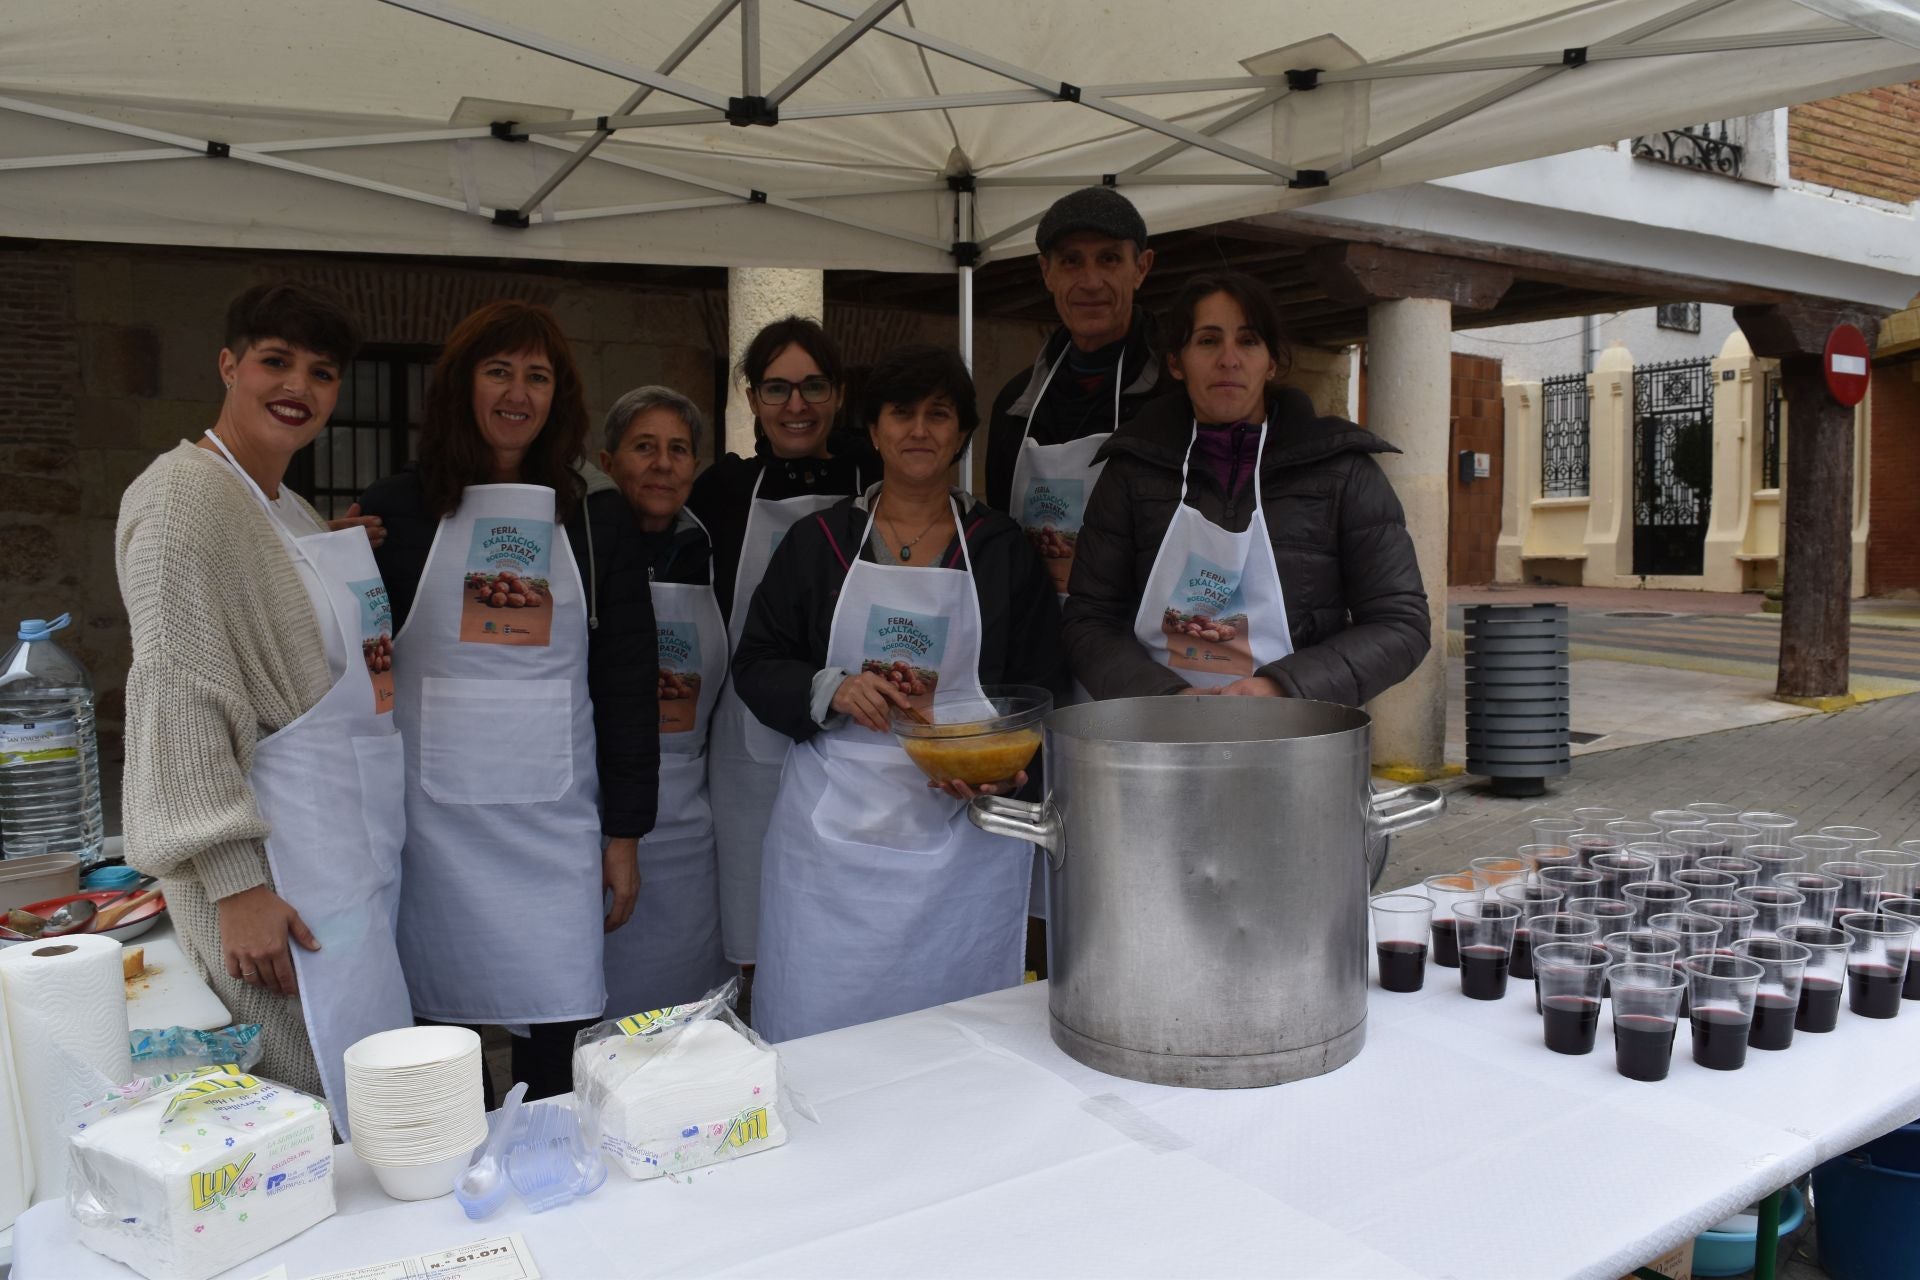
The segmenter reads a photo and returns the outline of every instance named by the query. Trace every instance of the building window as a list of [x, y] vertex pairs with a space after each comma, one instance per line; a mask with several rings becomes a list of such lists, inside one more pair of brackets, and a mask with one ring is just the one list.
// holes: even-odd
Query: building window
[[1656, 310], [1656, 325], [1662, 329], [1698, 334], [1701, 328], [1700, 304], [1696, 302], [1660, 304]]
[[1583, 373], [1542, 380], [1543, 418], [1541, 494], [1543, 498], [1584, 497], [1589, 495], [1589, 402], [1588, 379]]
[[345, 373], [335, 411], [315, 441], [293, 458], [286, 479], [295, 490], [308, 496], [322, 518], [342, 516], [371, 483], [398, 470], [414, 457], [424, 410], [424, 395], [436, 350], [428, 347], [371, 345], [364, 347]]

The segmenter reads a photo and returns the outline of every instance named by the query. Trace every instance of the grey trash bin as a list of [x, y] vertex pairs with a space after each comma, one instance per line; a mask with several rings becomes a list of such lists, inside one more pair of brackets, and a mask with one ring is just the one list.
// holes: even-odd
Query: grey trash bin
[[1545, 779], [1570, 772], [1570, 714], [1567, 606], [1555, 604], [1469, 606], [1465, 611], [1465, 695], [1467, 772], [1489, 778], [1496, 794], [1533, 797], [1545, 793]]

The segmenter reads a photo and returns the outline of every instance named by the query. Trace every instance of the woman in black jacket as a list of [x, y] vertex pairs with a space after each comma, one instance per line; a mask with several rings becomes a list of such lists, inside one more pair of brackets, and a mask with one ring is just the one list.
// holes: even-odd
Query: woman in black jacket
[[[516, 1025], [514, 1074], [537, 1096], [568, 1091], [573, 1034], [605, 1009], [601, 934], [629, 918], [638, 892], [636, 843], [653, 826], [658, 762], [655, 631], [643, 567], [630, 554], [631, 525], [588, 520], [579, 465], [587, 424], [580, 382], [563, 333], [544, 307], [499, 301], [469, 315], [449, 338], [429, 384], [417, 464], [368, 488], [360, 507], [388, 530], [377, 559], [393, 600], [396, 718], [405, 737], [407, 783], [399, 941], [416, 1017], [442, 1023]], [[505, 912], [535, 911], [546, 926], [533, 931], [484, 927]]]
[[1168, 368], [1188, 394], [1155, 401], [1108, 441], [1099, 456], [1109, 462], [1088, 503], [1077, 547], [1063, 629], [1074, 676], [1097, 698], [1203, 693], [1310, 698], [1357, 706], [1409, 676], [1431, 645], [1427, 602], [1401, 506], [1373, 455], [1398, 450], [1350, 421], [1316, 415], [1305, 393], [1277, 382], [1284, 351], [1276, 309], [1264, 286], [1242, 274], [1195, 277], [1182, 291], [1169, 320]]
[[933, 790], [889, 732], [891, 711], [911, 706], [939, 719], [975, 717], [983, 684], [1032, 684], [1063, 692], [1065, 682], [1052, 580], [1014, 521], [950, 487], [951, 468], [977, 421], [971, 376], [955, 354], [934, 346], [896, 350], [874, 367], [862, 410], [884, 467], [880, 484], [796, 525], [783, 540], [753, 601], [732, 667], [740, 697], [758, 718], [796, 741], [781, 778], [765, 842], [754, 1010], [755, 1029], [776, 1041], [928, 1007], [1019, 982], [1031, 853], [1027, 845], [976, 830], [965, 815], [965, 783]]

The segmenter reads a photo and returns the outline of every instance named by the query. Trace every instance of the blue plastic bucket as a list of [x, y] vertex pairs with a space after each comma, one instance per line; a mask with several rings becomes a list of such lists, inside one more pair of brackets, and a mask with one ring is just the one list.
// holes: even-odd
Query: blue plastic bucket
[[1833, 1280], [1920, 1280], [1920, 1121], [1905, 1126], [1845, 1156], [1829, 1161], [1814, 1169], [1813, 1180], [1820, 1262]]
[[[1691, 1271], [1695, 1277], [1721, 1277], [1741, 1275], [1754, 1268], [1758, 1231], [1754, 1230], [1738, 1231], [1709, 1230], [1696, 1237]], [[1783, 1188], [1779, 1234], [1783, 1238], [1799, 1228], [1805, 1217], [1805, 1200], [1796, 1186]]]

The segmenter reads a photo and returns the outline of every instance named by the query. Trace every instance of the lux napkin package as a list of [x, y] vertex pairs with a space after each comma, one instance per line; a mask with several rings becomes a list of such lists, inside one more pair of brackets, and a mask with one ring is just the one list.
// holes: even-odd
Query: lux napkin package
[[334, 1214], [331, 1123], [324, 1103], [289, 1087], [226, 1067], [138, 1080], [75, 1115], [69, 1146], [68, 1201], [82, 1244], [155, 1280], [203, 1280], [276, 1246]]
[[787, 1141], [779, 1091], [777, 1053], [731, 1014], [732, 983], [697, 1003], [598, 1024], [577, 1036], [573, 1070], [575, 1093], [589, 1137], [615, 1166], [637, 1181], [675, 1174], [782, 1145]]

